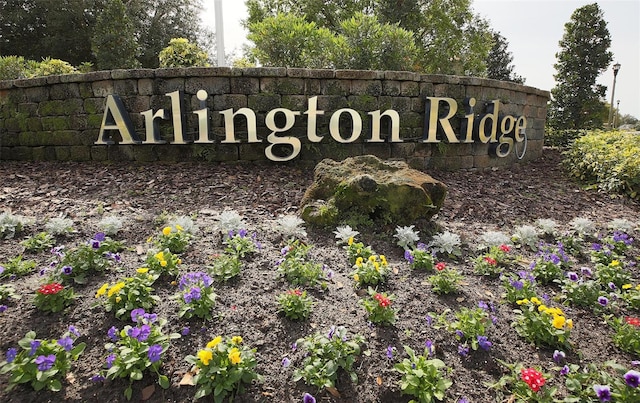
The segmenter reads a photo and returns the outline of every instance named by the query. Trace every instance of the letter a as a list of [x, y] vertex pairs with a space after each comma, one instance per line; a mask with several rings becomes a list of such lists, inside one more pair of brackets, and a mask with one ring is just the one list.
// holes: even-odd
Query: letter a
[[141, 141], [136, 134], [133, 125], [127, 112], [120, 98], [116, 95], [108, 95], [102, 122], [98, 138], [94, 144], [99, 145], [103, 145], [114, 144], [114, 141], [105, 137], [107, 130], [116, 130], [120, 133], [122, 140], [119, 144], [139, 144]]

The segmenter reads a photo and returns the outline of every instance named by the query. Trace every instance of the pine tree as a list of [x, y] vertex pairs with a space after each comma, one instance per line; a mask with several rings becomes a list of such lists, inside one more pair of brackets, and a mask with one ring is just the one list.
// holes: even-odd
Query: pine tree
[[525, 82], [524, 78], [514, 73], [513, 58], [512, 54], [508, 50], [508, 41], [498, 32], [493, 32], [493, 46], [490, 51], [486, 61], [487, 65], [487, 78], [506, 81], [510, 81], [521, 84]]

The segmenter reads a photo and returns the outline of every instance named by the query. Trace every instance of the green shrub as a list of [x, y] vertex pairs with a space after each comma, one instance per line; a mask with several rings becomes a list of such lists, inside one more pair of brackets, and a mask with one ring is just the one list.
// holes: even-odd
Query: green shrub
[[594, 131], [576, 140], [569, 150], [565, 154], [564, 164], [568, 170], [570, 175], [580, 180], [590, 184], [594, 187], [604, 191], [625, 193], [636, 199], [640, 190], [640, 141], [640, 137], [634, 134], [617, 131], [606, 132], [600, 131]]
[[194, 67], [198, 66], [205, 67], [209, 67], [208, 56], [206, 52], [199, 48], [197, 44], [191, 43], [187, 38], [174, 38], [170, 40], [169, 45], [159, 53], [159, 59], [160, 67], [165, 68]]
[[28, 77], [29, 65], [29, 61], [24, 59], [22, 56], [0, 56], [0, 80], [6, 80], [19, 79]]
[[577, 139], [583, 136], [588, 133], [586, 130], [582, 130], [568, 129], [564, 130], [545, 127], [545, 133], [544, 144], [547, 146], [565, 148], [571, 146], [575, 141]]

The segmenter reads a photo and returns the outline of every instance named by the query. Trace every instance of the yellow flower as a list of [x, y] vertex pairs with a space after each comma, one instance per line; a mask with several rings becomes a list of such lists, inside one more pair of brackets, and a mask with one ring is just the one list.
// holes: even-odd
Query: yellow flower
[[608, 265], [611, 267], [615, 267], [620, 266], [620, 261], [618, 260], [614, 260]]
[[167, 226], [168, 227], [164, 227], [162, 231], [163, 235], [167, 236], [172, 232], [171, 227]]
[[177, 285], [177, 283], [175, 280], [171, 282], [172, 287], [173, 286]]
[[372, 256], [369, 256], [368, 260], [371, 262], [376, 262], [377, 258], [375, 255], [370, 255]]
[[166, 260], [162, 260], [161, 259], [160, 264], [162, 267], [166, 267], [167, 266], [167, 262]]
[[104, 283], [96, 293], [95, 297], [97, 298], [104, 295], [106, 292], [109, 286], [109, 284], [108, 283]]
[[356, 272], [353, 277], [356, 282], [360, 282], [359, 276]]
[[632, 285], [630, 284], [624, 284], [623, 286], [622, 284], [622, 289], [626, 289], [624, 290], [632, 288]]
[[381, 255], [379, 256], [381, 261], [381, 262], [383, 266], [387, 266], [388, 263], [387, 262], [385, 255]]
[[206, 345], [207, 348], [211, 349], [218, 345], [222, 340], [222, 338], [221, 336], [217, 336]]
[[240, 352], [237, 348], [233, 347], [230, 351], [229, 350], [228, 357], [231, 363], [235, 365], [236, 364], [240, 363], [242, 361]]
[[380, 264], [378, 262], [374, 262], [373, 264], [375, 269], [379, 272], [380, 270]]
[[123, 299], [119, 296], [117, 296], [115, 300], [116, 303], [120, 303], [122, 300]]
[[566, 322], [566, 318], [563, 316], [559, 315], [555, 315], [553, 319], [552, 324], [556, 329], [562, 329], [564, 326]]
[[154, 256], [157, 260], [161, 260], [164, 259], [164, 253], [165, 252], [161, 251], [159, 252]]
[[361, 266], [363, 263], [363, 259], [362, 257], [358, 257], [356, 260], [355, 265], [357, 266]]
[[176, 230], [179, 231], [183, 231], [184, 229], [182, 226], [178, 225], [176, 225]]
[[181, 258], [180, 260], [179, 258], [177, 261], [177, 264], [181, 264], [182, 262]]
[[532, 297], [531, 300], [531, 302], [537, 305], [539, 305], [543, 303], [536, 297]]
[[202, 350], [198, 351], [197, 356], [200, 360], [205, 366], [208, 366], [210, 361], [213, 357], [212, 352], [209, 350]]
[[640, 284], [638, 284], [635, 288], [636, 290], [640, 290]]
[[566, 322], [567, 327], [570, 329], [574, 328], [573, 327], [573, 323], [572, 319], [568, 319]]
[[526, 305], [530, 303], [531, 302], [527, 299], [520, 299], [522, 300], [518, 300], [515, 302], [519, 305]]
[[554, 316], [560, 316], [564, 315], [562, 311], [558, 308], [554, 307], [555, 308], [548, 308], [545, 312]]
[[349, 237], [348, 241], [348, 245], [351, 246], [353, 244], [354, 240], [353, 236]]
[[137, 273], [141, 274], [145, 274], [150, 270], [147, 268], [139, 268], [135, 271], [137, 271]]
[[148, 237], [146, 242], [148, 243], [151, 243], [153, 238], [151, 235], [149, 238]]
[[241, 336], [233, 336], [231, 342], [236, 345], [241, 344], [243, 340]]
[[547, 312], [549, 308], [543, 304], [542, 304], [538, 306], [538, 311], [541, 312]]
[[110, 297], [121, 290], [124, 286], [125, 284], [124, 282], [120, 282], [111, 287], [107, 293], [107, 296]]

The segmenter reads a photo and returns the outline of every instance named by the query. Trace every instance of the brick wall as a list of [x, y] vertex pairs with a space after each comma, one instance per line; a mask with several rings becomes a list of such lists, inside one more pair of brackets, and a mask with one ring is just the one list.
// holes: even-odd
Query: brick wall
[[[301, 138], [303, 144], [299, 155], [289, 163], [311, 165], [324, 158], [341, 159], [354, 155], [373, 154], [383, 158], [400, 158], [419, 168], [466, 169], [506, 166], [540, 157], [542, 150], [548, 92], [512, 83], [471, 77], [424, 75], [409, 72], [299, 69], [295, 68], [190, 68], [186, 69], [160, 69], [118, 70], [20, 80], [0, 81], [0, 160], [118, 161], [268, 161], [264, 152], [269, 143], [247, 143], [246, 122], [237, 117], [236, 136], [242, 142], [235, 144], [222, 144], [225, 133], [223, 116], [218, 112], [227, 109], [251, 108], [256, 114], [259, 138], [265, 139], [271, 131], [264, 125], [267, 112], [277, 107], [301, 112], [289, 134]], [[489, 144], [430, 144], [420, 143], [424, 125], [425, 97], [448, 97], [460, 101], [467, 97], [476, 98], [478, 106], [496, 99], [501, 101], [501, 113], [527, 117], [527, 152], [521, 162], [513, 153], [503, 159], [489, 155]], [[106, 100], [111, 93], [121, 98], [139, 137], [145, 138], [144, 119], [140, 112], [165, 108], [169, 119], [161, 122], [159, 131], [168, 144], [154, 145], [95, 145], [103, 118]], [[180, 90], [183, 94], [186, 138], [196, 138], [198, 129], [197, 116], [191, 112], [200, 108], [196, 93], [202, 89], [208, 92], [206, 103], [210, 115], [209, 130], [213, 144], [172, 145], [171, 99], [165, 94]], [[363, 122], [363, 133], [356, 142], [348, 144], [337, 143], [328, 135], [330, 114], [341, 108], [350, 108], [359, 112]], [[404, 143], [368, 143], [370, 122], [367, 112], [392, 109], [400, 114], [400, 135]], [[326, 112], [317, 118], [317, 134], [326, 137], [319, 143], [307, 142], [307, 118], [304, 114], [309, 97], [318, 96], [318, 109]]]

